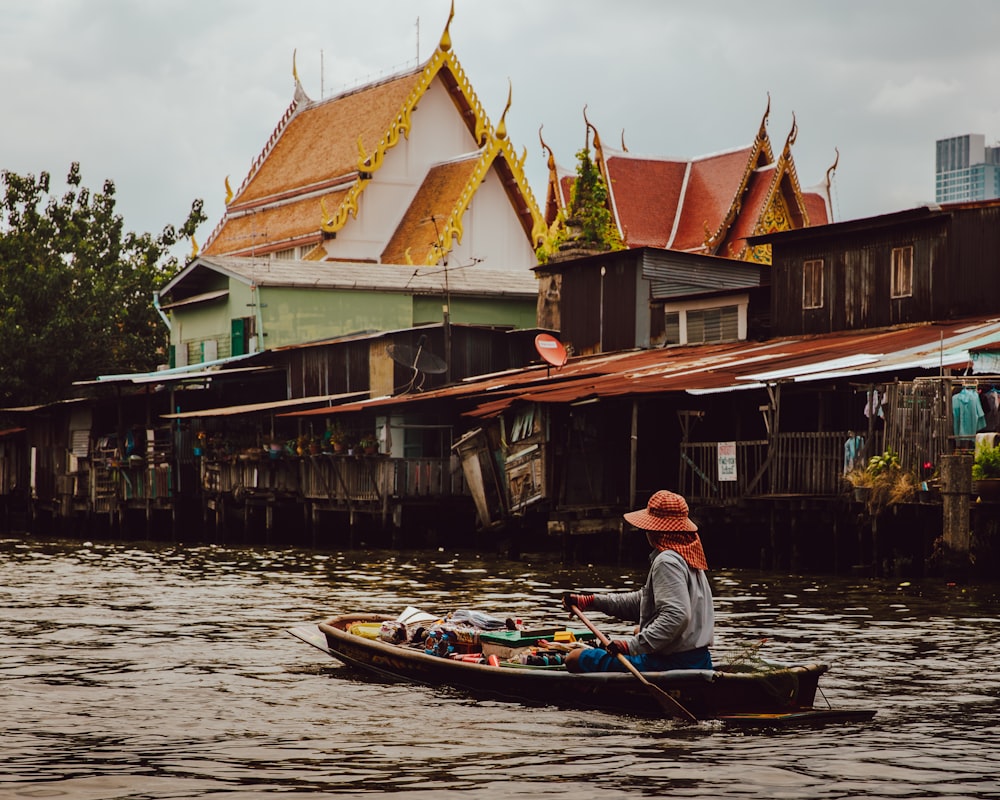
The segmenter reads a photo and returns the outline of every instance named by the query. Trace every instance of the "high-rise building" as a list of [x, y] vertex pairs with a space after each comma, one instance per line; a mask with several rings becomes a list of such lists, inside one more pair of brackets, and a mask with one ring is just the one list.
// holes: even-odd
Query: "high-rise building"
[[935, 194], [936, 202], [941, 203], [986, 200], [1000, 197], [1000, 144], [986, 147], [984, 134], [966, 134], [936, 141], [936, 183]]

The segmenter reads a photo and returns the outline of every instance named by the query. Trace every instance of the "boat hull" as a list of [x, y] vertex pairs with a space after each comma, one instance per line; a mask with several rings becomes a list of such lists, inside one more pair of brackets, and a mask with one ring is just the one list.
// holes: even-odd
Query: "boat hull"
[[[331, 618], [315, 627], [292, 629], [291, 633], [350, 666], [393, 680], [403, 680], [438, 687], [450, 687], [481, 697], [531, 704], [600, 709], [621, 713], [661, 716], [662, 710], [644, 685], [629, 673], [572, 674], [561, 668], [478, 664], [425, 654], [422, 650], [361, 637], [347, 631], [355, 623], [380, 623], [393, 617], [370, 614], [350, 614]], [[811, 711], [820, 677], [829, 667], [818, 663], [775, 668], [764, 672], [709, 670], [680, 670], [642, 673], [646, 679], [673, 697], [699, 719], [758, 714], [801, 714]]]

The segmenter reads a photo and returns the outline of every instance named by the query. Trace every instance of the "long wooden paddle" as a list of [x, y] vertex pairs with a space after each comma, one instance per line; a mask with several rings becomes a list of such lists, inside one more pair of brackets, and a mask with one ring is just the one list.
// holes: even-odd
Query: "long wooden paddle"
[[[698, 719], [678, 701], [659, 687], [648, 681], [645, 677], [631, 661], [619, 652], [616, 657], [628, 671], [642, 683], [667, 715], [695, 723]], [[584, 614], [576, 605], [570, 605], [570, 610], [598, 639], [606, 647], [610, 646], [610, 641]]]

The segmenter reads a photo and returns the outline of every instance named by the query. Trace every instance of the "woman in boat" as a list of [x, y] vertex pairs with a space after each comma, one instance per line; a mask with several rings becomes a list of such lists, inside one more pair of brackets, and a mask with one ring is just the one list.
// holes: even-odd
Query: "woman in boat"
[[651, 497], [646, 508], [624, 514], [625, 521], [644, 532], [652, 548], [650, 569], [645, 584], [641, 589], [625, 593], [593, 594], [568, 593], [563, 596], [563, 607], [576, 606], [580, 611], [597, 610], [623, 620], [639, 620], [635, 635], [612, 640], [609, 649], [589, 648], [574, 650], [567, 656], [566, 667], [571, 672], [625, 671], [617, 655], [625, 655], [640, 671], [655, 671], [678, 669], [712, 669], [710, 649], [713, 640], [714, 622], [713, 598], [706, 572], [707, 564], [697, 526], [690, 520], [687, 502], [682, 496], [662, 489]]

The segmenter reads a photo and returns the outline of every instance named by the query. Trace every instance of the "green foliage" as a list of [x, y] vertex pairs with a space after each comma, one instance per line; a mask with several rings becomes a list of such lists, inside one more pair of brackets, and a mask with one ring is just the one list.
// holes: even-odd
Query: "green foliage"
[[577, 177], [573, 184], [570, 202], [564, 217], [556, 221], [556, 230], [548, 246], [542, 246], [536, 252], [540, 262], [545, 263], [552, 254], [553, 249], [557, 250], [566, 245], [599, 251], [622, 250], [624, 246], [613, 220], [608, 204], [608, 191], [607, 186], [587, 147], [577, 153]]
[[869, 460], [866, 470], [871, 476], [878, 476], [901, 468], [899, 457], [893, 450], [889, 449], [880, 455], [872, 456]]
[[972, 469], [972, 478], [975, 480], [981, 480], [993, 478], [1000, 478], [1000, 447], [997, 447], [985, 445], [978, 448], [976, 452]]
[[60, 198], [50, 193], [49, 173], [22, 176], [8, 171], [0, 173], [0, 351], [0, 405], [11, 406], [49, 402], [70, 396], [73, 382], [102, 375], [151, 370], [165, 361], [166, 329], [153, 306], [152, 295], [180, 269], [177, 260], [168, 251], [181, 237], [190, 237], [205, 218], [200, 199], [193, 202], [188, 218], [178, 230], [170, 224], [157, 236], [127, 232], [115, 206], [115, 184], [107, 179], [99, 193], [82, 186], [79, 163], [73, 163], [66, 179], [67, 189]]
[[867, 489], [868, 493], [864, 502], [870, 515], [878, 515], [888, 506], [911, 501], [916, 493], [918, 482], [912, 473], [903, 470], [899, 457], [893, 450], [889, 449], [880, 455], [872, 456], [864, 469], [856, 469], [844, 476], [853, 487]]

